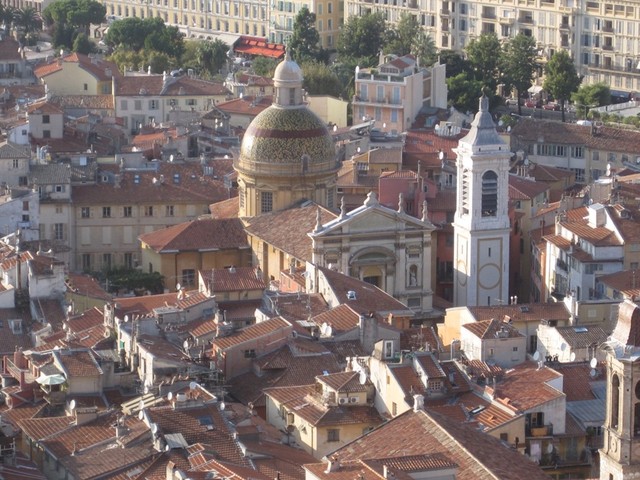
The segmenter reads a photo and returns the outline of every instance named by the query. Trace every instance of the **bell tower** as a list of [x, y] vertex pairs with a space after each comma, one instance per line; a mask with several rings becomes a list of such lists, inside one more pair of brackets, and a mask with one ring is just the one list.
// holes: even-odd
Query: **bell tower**
[[604, 444], [600, 452], [600, 480], [640, 478], [640, 306], [629, 300], [625, 300], [620, 306], [617, 324], [609, 340], [605, 345], [607, 353], [606, 366], [607, 395], [606, 400], [606, 414], [604, 426]]
[[497, 304], [508, 300], [508, 272], [510, 223], [508, 213], [508, 191], [510, 151], [508, 145], [499, 137], [489, 110], [489, 99], [483, 95], [480, 99], [480, 108], [471, 125], [469, 133], [460, 140], [457, 149], [457, 200], [454, 221], [454, 306], [475, 306]]

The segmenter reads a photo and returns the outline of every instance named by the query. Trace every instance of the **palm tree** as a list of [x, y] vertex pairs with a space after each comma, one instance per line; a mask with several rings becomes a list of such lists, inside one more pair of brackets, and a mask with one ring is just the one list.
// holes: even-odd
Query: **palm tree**
[[9, 32], [11, 28], [13, 22], [15, 10], [13, 7], [0, 4], [0, 23], [4, 25], [5, 31]]
[[15, 26], [22, 31], [25, 35], [36, 31], [42, 29], [42, 20], [34, 8], [30, 7], [25, 7], [25, 8], [16, 10], [13, 17], [13, 21]]

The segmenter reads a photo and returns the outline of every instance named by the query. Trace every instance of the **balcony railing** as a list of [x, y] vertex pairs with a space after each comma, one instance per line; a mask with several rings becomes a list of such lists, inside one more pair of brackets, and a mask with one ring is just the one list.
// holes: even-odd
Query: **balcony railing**
[[9, 358], [5, 357], [6, 364], [6, 368], [13, 378], [19, 381], [21, 380], [21, 376], [23, 375], [24, 382], [28, 384], [34, 382], [35, 380], [34, 376], [31, 374], [30, 370], [18, 368]]
[[559, 26], [560, 30], [566, 30], [570, 29], [570, 24], [568, 23], [561, 23]]
[[496, 19], [496, 15], [495, 12], [484, 12], [484, 10], [481, 14], [481, 17], [485, 19]]
[[533, 24], [534, 22], [533, 17], [526, 16], [524, 17], [519, 17], [519, 23], [526, 24]]
[[588, 66], [590, 69], [607, 70], [607, 71], [624, 72], [634, 75], [640, 75], [640, 70], [635, 69], [635, 65], [631, 64], [625, 67], [621, 66], [617, 66], [609, 64], [589, 63]]
[[604, 45], [603, 44], [602, 49], [608, 51], [612, 51], [613, 49], [613, 45]]

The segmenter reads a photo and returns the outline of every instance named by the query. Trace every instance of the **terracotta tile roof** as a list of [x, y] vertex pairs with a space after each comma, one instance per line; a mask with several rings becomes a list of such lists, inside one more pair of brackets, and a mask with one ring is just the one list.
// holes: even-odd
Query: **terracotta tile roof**
[[329, 373], [317, 376], [316, 379], [319, 383], [324, 384], [333, 389], [341, 393], [365, 392], [368, 390], [368, 386], [364, 385], [359, 382], [359, 372], [350, 371], [346, 372]]
[[57, 95], [50, 98], [49, 102], [59, 106], [62, 109], [76, 109], [78, 108], [90, 110], [100, 109], [105, 110], [114, 110], [114, 97], [111, 95]]
[[417, 129], [408, 131], [404, 143], [404, 168], [412, 170], [417, 170], [418, 161], [424, 167], [440, 170], [442, 165], [439, 155], [441, 151], [445, 154], [446, 158], [455, 159], [456, 155], [453, 149], [458, 147], [458, 142], [467, 132], [465, 131], [455, 136], [439, 136], [432, 130]]
[[591, 369], [590, 364], [588, 363], [569, 364], [565, 363], [554, 365], [554, 369], [563, 375], [563, 390], [566, 395], [566, 402], [590, 400], [597, 398], [593, 391], [593, 385], [602, 383], [601, 379], [594, 380], [590, 375]]
[[115, 96], [157, 96], [161, 95], [170, 96], [179, 95], [206, 96], [225, 96], [232, 94], [222, 83], [217, 82], [213, 82], [192, 78], [186, 75], [175, 77], [166, 75], [166, 84], [163, 75], [155, 75], [146, 75], [126, 76], [120, 77], [114, 82]]
[[130, 315], [148, 316], [154, 314], [154, 310], [160, 308], [168, 306], [174, 306], [180, 309], [185, 309], [199, 304], [208, 300], [209, 298], [206, 294], [197, 291], [185, 292], [182, 299], [178, 298], [178, 292], [154, 295], [148, 295], [137, 297], [118, 297], [115, 302], [115, 306], [116, 314], [122, 319], [125, 314]]
[[16, 407], [9, 409], [5, 406], [0, 412], [2, 417], [2, 421], [10, 423], [13, 427], [18, 428], [20, 421], [36, 417], [45, 406], [45, 402], [42, 401], [33, 405], [28, 403], [24, 403]]
[[[228, 198], [229, 192], [222, 181], [204, 174], [201, 164], [183, 164], [164, 162], [158, 162], [158, 171], [134, 171], [126, 170], [120, 174], [119, 187], [111, 183], [84, 184], [74, 186], [72, 193], [72, 201], [79, 205], [116, 205], [139, 204], [180, 204], [191, 203], [208, 205], [216, 201]], [[119, 173], [118, 167], [110, 168], [101, 165], [102, 170]], [[163, 183], [158, 182], [154, 184], [153, 179], [158, 179], [161, 174], [168, 180]], [[175, 183], [175, 175], [179, 175], [179, 183]]]
[[490, 431], [514, 420], [521, 417], [523, 415], [508, 411], [495, 405], [473, 392], [468, 392], [461, 395], [456, 398], [456, 403], [462, 405], [465, 409], [470, 420], [482, 425], [484, 427], [480, 430], [486, 431]]
[[74, 425], [74, 419], [66, 416], [60, 417], [26, 418], [18, 421], [18, 428], [33, 441], [39, 441], [69, 429]]
[[46, 100], [40, 102], [29, 104], [26, 110], [30, 115], [39, 114], [55, 114], [62, 115], [63, 111], [56, 105]]
[[[396, 315], [407, 316], [413, 317], [414, 313], [399, 301], [380, 289], [370, 284], [350, 276], [322, 267], [317, 268], [325, 277], [329, 285], [340, 304], [348, 304], [354, 311], [361, 312], [375, 312], [381, 314], [392, 312]], [[356, 299], [349, 299], [346, 294], [350, 291], [356, 292]]]
[[256, 300], [244, 300], [238, 301], [220, 302], [218, 305], [218, 309], [224, 313], [226, 320], [231, 322], [241, 320], [250, 320], [253, 324], [255, 321], [255, 312], [262, 304], [262, 299]]
[[409, 405], [413, 400], [413, 395], [416, 394], [426, 395], [426, 389], [420, 378], [416, 373], [412, 365], [388, 365], [391, 376], [393, 376], [405, 395], [405, 400]]
[[[183, 408], [159, 407], [148, 409], [148, 414], [152, 422], [157, 424], [162, 435], [180, 432], [189, 445], [200, 443], [211, 445], [215, 452], [217, 460], [230, 462], [242, 466], [248, 466], [248, 461], [243, 455], [229, 428], [227, 421], [215, 405], [206, 405], [201, 407]], [[209, 429], [207, 424], [212, 423], [213, 428]]]
[[22, 56], [19, 50], [21, 44], [9, 36], [4, 36], [0, 42], [0, 60], [4, 62], [15, 61], [23, 61]]
[[75, 377], [100, 376], [103, 372], [93, 354], [87, 350], [83, 351], [71, 350], [53, 350], [53, 355], [63, 368], [66, 378]]
[[[325, 348], [326, 344], [302, 340], [298, 338], [289, 340], [288, 344], [271, 353], [259, 358], [254, 361], [254, 370], [228, 380], [231, 386], [230, 393], [243, 403], [253, 402], [255, 406], [264, 405], [263, 389], [270, 387], [304, 385], [312, 384], [316, 376], [321, 375], [325, 372], [334, 373], [341, 370], [335, 355]], [[324, 349], [320, 352], [310, 353], [304, 350], [300, 353], [300, 344], [305, 349], [308, 343], [312, 343]]]
[[509, 174], [509, 196], [510, 200], [532, 200], [548, 190], [550, 188], [545, 183], [539, 182], [532, 178], [522, 177], [517, 175]]
[[286, 405], [288, 409], [294, 410], [295, 414], [310, 424], [316, 426], [325, 426], [357, 424], [379, 425], [383, 420], [374, 407], [360, 405], [338, 406], [324, 405], [316, 395], [315, 385], [304, 385], [302, 386], [278, 387], [267, 388], [264, 393], [282, 405]]
[[200, 271], [200, 274], [212, 293], [240, 291], [255, 290], [264, 290], [266, 285], [260, 272], [253, 267], [234, 267], [232, 268], [226, 268]]
[[238, 217], [239, 211], [239, 201], [237, 197], [222, 200], [209, 206], [212, 218], [217, 219], [230, 218], [234, 218]]
[[[548, 479], [547, 475], [536, 465], [521, 454], [504, 446], [499, 440], [468, 426], [434, 413], [423, 411], [415, 412], [411, 410], [393, 419], [334, 452], [343, 466], [364, 459], [382, 459], [415, 455], [442, 455], [450, 462], [457, 464], [456, 476], [457, 480], [520, 480], [524, 478], [529, 480]], [[333, 474], [320, 471], [316, 473], [320, 480], [333, 480]], [[354, 478], [352, 473], [349, 478]]]
[[574, 349], [578, 349], [585, 348], [594, 344], [595, 343], [599, 345], [607, 339], [608, 335], [600, 326], [592, 325], [581, 325], [579, 326], [572, 326], [556, 327], [559, 334], [566, 343]]
[[302, 480], [306, 479], [303, 465], [317, 460], [303, 450], [298, 448], [293, 448], [273, 442], [253, 442], [243, 441], [246, 447], [261, 454], [264, 458], [257, 458], [251, 459], [258, 471], [272, 479], [276, 478], [280, 475], [281, 480]]
[[491, 319], [465, 324], [462, 327], [469, 330], [472, 334], [481, 339], [498, 338], [500, 334], [500, 338], [515, 338], [524, 336], [516, 328], [501, 319]]
[[532, 164], [527, 172], [539, 182], [554, 182], [570, 178], [573, 174], [570, 170], [538, 164]]
[[497, 391], [496, 395], [502, 403], [516, 411], [526, 411], [537, 407], [554, 400], [564, 397], [564, 393], [548, 385], [547, 382], [561, 376], [558, 372], [547, 367], [539, 368], [537, 362], [525, 362], [505, 372], [503, 379], [496, 385]]
[[320, 208], [321, 222], [324, 224], [338, 217], [335, 214], [311, 202], [306, 202], [283, 211], [264, 214], [247, 220], [246, 231], [250, 234], [302, 261], [312, 261], [312, 243], [307, 234], [315, 228], [317, 211]]
[[597, 134], [593, 136], [591, 127], [568, 123], [563, 123], [526, 119], [522, 119], [512, 128], [511, 135], [516, 137], [522, 142], [567, 145], [583, 145], [591, 149], [603, 150], [613, 152], [633, 153], [637, 151], [637, 146], [640, 141], [640, 132], [631, 130], [607, 127], [598, 127]]
[[157, 253], [167, 253], [193, 251], [209, 251], [215, 249], [226, 249], [247, 248], [248, 244], [241, 221], [237, 219], [197, 219], [144, 234], [139, 236], [140, 241], [147, 245]]
[[70, 272], [66, 275], [66, 280], [65, 282], [68, 290], [80, 295], [102, 300], [109, 302], [114, 297], [105, 291], [95, 278], [89, 275]]
[[443, 378], [447, 376], [441, 366], [433, 354], [431, 353], [420, 352], [420, 353], [415, 355], [415, 359], [419, 365], [423, 368], [429, 378]]
[[110, 81], [113, 75], [117, 78], [121, 76], [115, 63], [99, 59], [95, 57], [92, 58], [86, 55], [74, 52], [63, 57], [54, 59], [50, 62], [39, 66], [34, 69], [34, 75], [38, 78], [42, 78], [52, 74], [63, 70], [63, 63], [75, 63], [93, 76], [99, 81]]
[[477, 321], [486, 320], [494, 318], [498, 319], [502, 319], [506, 316], [510, 317], [514, 322], [538, 322], [542, 319], [551, 320], [558, 320], [563, 323], [567, 323], [570, 316], [568, 311], [563, 303], [529, 303], [527, 304], [519, 304], [488, 306], [484, 306], [468, 307], [470, 312]]
[[345, 304], [341, 304], [334, 308], [321, 313], [313, 317], [313, 322], [319, 326], [323, 324], [331, 325], [333, 335], [337, 335], [356, 329], [358, 326], [360, 314], [353, 309], [352, 306]]
[[[11, 308], [0, 308], [0, 354], [11, 354], [17, 348], [21, 348], [25, 350], [29, 349], [33, 344], [29, 332], [28, 326], [32, 321], [30, 313], [25, 311]], [[16, 319], [21, 319], [22, 323], [22, 333], [14, 333], [11, 327], [10, 321]]]
[[634, 298], [640, 296], [640, 271], [636, 270], [625, 270], [623, 271], [616, 272], [606, 275], [598, 276], [598, 282], [623, 294], [631, 298]]
[[253, 117], [256, 116], [267, 108], [272, 105], [274, 99], [270, 96], [257, 97], [247, 95], [242, 98], [236, 98], [225, 102], [221, 102], [216, 105], [217, 108], [227, 114], [245, 115]]
[[245, 72], [242, 72], [237, 75], [236, 82], [254, 86], [273, 86], [274, 83], [272, 78], [262, 76], [258, 75], [249, 74]]
[[228, 336], [216, 338], [214, 342], [214, 349], [219, 350], [225, 350], [241, 344], [250, 341], [281, 331], [286, 337], [291, 329], [291, 324], [280, 317], [276, 317], [271, 319], [249, 326]]

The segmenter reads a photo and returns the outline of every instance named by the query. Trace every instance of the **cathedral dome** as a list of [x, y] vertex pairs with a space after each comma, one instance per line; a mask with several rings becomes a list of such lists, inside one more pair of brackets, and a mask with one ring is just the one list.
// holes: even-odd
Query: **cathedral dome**
[[303, 74], [300, 66], [287, 55], [284, 61], [280, 62], [276, 68], [274, 75], [274, 84], [280, 82], [292, 82], [301, 83], [303, 80]]
[[285, 165], [300, 164], [306, 159], [307, 167], [310, 172], [315, 170], [314, 166], [322, 166], [321, 170], [325, 170], [328, 162], [332, 167], [336, 162], [336, 154], [334, 144], [328, 129], [321, 119], [307, 108], [286, 109], [273, 105], [262, 112], [252, 121], [244, 135], [240, 152], [240, 163], [260, 164], [267, 163]]

